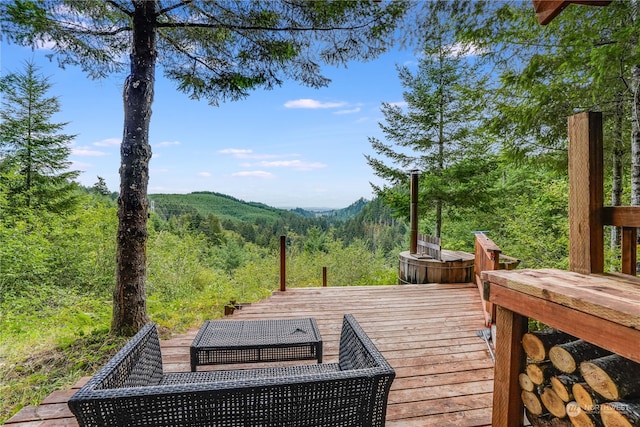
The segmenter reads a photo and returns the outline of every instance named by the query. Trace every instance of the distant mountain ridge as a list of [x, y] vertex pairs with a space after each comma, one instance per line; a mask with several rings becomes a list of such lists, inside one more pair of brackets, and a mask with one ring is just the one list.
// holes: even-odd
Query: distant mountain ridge
[[272, 222], [290, 215], [297, 215], [307, 218], [325, 217], [337, 220], [347, 220], [354, 217], [370, 202], [362, 198], [345, 208], [317, 211], [300, 208], [290, 209], [282, 209], [271, 207], [265, 204], [256, 202], [247, 202], [225, 194], [205, 191], [199, 191], [186, 194], [150, 194], [149, 198], [151, 205], [151, 210], [166, 219], [175, 216], [190, 214], [198, 214], [205, 216], [212, 214], [223, 220], [247, 221], [254, 222], [258, 220]]

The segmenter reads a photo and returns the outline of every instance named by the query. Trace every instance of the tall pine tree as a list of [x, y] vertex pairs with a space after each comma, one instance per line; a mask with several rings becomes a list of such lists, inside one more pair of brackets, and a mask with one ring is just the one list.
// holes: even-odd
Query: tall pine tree
[[408, 210], [408, 170], [421, 169], [419, 204], [422, 212], [429, 210], [433, 213], [434, 221], [429, 232], [440, 238], [443, 221], [443, 210], [447, 207], [477, 207], [489, 199], [487, 191], [491, 188], [491, 179], [487, 176], [495, 170], [489, 144], [476, 138], [474, 132], [483, 110], [482, 89], [485, 83], [479, 63], [471, 46], [464, 46], [456, 42], [456, 22], [451, 12], [441, 1], [433, 4], [428, 27], [431, 32], [425, 39], [421, 58], [415, 74], [406, 66], [398, 67], [401, 84], [406, 89], [403, 95], [405, 105], [383, 103], [382, 107], [385, 123], [380, 124], [386, 141], [372, 137], [368, 139], [378, 157], [366, 156], [367, 161], [377, 175], [389, 184], [382, 187], [374, 186], [374, 191], [390, 205], [406, 214]]
[[17, 212], [21, 210], [40, 209], [63, 214], [73, 208], [77, 201], [76, 185], [72, 180], [78, 175], [78, 171], [69, 171], [70, 144], [75, 136], [61, 133], [67, 123], [55, 123], [51, 121], [54, 114], [60, 111], [60, 104], [58, 98], [47, 95], [52, 86], [48, 78], [38, 73], [38, 69], [35, 64], [27, 61], [23, 71], [9, 74], [0, 80], [0, 90], [3, 94], [0, 129], [0, 150], [2, 177], [7, 194], [7, 208]]

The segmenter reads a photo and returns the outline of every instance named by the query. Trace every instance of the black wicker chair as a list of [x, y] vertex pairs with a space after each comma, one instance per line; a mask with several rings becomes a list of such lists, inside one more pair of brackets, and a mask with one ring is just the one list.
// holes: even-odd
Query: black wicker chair
[[145, 326], [100, 370], [69, 401], [69, 406], [81, 426], [257, 426], [290, 427], [384, 426], [389, 390], [396, 374], [351, 314], [345, 314], [340, 340], [339, 363], [236, 370], [163, 374], [160, 347], [156, 326], [152, 323]]

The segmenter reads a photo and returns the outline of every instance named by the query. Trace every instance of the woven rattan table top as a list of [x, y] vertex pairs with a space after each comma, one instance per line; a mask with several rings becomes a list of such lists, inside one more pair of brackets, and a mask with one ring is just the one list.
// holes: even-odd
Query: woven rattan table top
[[317, 359], [319, 364], [322, 360], [322, 339], [314, 318], [295, 318], [293, 319], [278, 319], [231, 321], [223, 320], [205, 321], [195, 338], [191, 346], [191, 368], [194, 372], [197, 365], [215, 364]]

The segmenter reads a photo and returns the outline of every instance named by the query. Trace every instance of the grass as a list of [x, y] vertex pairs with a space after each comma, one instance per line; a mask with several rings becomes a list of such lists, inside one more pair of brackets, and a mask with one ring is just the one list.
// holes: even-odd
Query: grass
[[116, 353], [127, 339], [111, 337], [106, 329], [99, 329], [88, 335], [55, 347], [38, 351], [21, 358], [14, 358], [10, 361], [5, 361], [0, 364], [0, 395], [4, 396], [0, 405], [0, 424], [4, 422], [23, 407], [29, 405], [37, 405], [53, 391], [68, 388], [84, 376], [94, 372]]
[[[54, 391], [69, 388], [82, 377], [92, 375], [114, 355], [127, 340], [109, 335], [112, 303], [96, 297], [82, 296], [52, 288], [33, 293], [26, 297], [15, 298], [3, 302], [0, 306], [0, 397], [0, 425], [5, 422], [22, 408], [29, 405], [39, 405], [42, 400]], [[199, 326], [204, 320], [223, 316], [226, 295], [221, 295], [219, 287], [207, 286], [199, 291], [175, 301], [163, 301], [150, 296], [147, 300], [149, 317], [158, 324], [161, 335], [165, 337]], [[254, 293], [254, 300], [262, 299], [269, 295], [269, 289]]]

